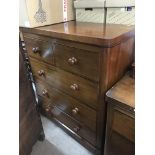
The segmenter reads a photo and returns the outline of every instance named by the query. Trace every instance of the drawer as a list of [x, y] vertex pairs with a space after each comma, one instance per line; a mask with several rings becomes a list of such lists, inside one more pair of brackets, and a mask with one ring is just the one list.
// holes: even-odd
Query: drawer
[[39, 79], [40, 79], [46, 82], [50, 85], [73, 97], [86, 104], [91, 107], [96, 108], [97, 104], [98, 94], [99, 93], [98, 84], [85, 79], [70, 73], [64, 71], [52, 66], [50, 66], [44, 63], [42, 63], [36, 60], [37, 59], [30, 59], [32, 70], [32, 71], [36, 80]]
[[123, 137], [119, 134], [116, 132], [114, 130], [111, 134], [109, 146], [108, 152], [110, 153], [104, 153], [107, 155], [135, 155], [135, 143], [134, 143], [131, 141]]
[[57, 66], [61, 68], [70, 72], [77, 73], [75, 74], [81, 75], [88, 78], [92, 80], [99, 81], [99, 53], [97, 52], [92, 52], [84, 50], [83, 50], [76, 48], [67, 46], [57, 43], [55, 43], [54, 46], [54, 51], [56, 67]]
[[94, 145], [96, 145], [96, 134], [97, 133], [93, 132], [86, 127], [75, 120], [72, 119], [72, 118], [65, 114], [65, 113], [55, 106], [51, 104], [50, 103], [50, 108], [48, 109], [50, 109], [48, 113], [46, 111], [45, 113], [49, 118], [54, 119], [58, 121], [64, 126], [68, 128], [73, 132], [78, 135], [82, 138], [86, 140], [90, 143]]
[[24, 40], [25, 40], [27, 51], [28, 49], [29, 56], [31, 56], [55, 66], [55, 65], [60, 68], [65, 70], [79, 75], [95, 81], [99, 81], [99, 52], [95, 51], [94, 52], [89, 50], [89, 48], [88, 47], [88, 51], [85, 49], [79, 49], [78, 46], [75, 45], [71, 47], [62, 43], [58, 40], [59, 41], [56, 41], [53, 39], [41, 37], [38, 37], [38, 39], [34, 39], [29, 37], [25, 37]]
[[133, 117], [129, 116], [122, 112], [115, 109], [114, 111], [113, 118], [114, 116], [113, 121], [112, 130], [116, 131], [118, 133], [124, 137], [128, 139], [133, 142], [135, 141], [135, 122]]
[[38, 95], [43, 97], [42, 98], [43, 102], [46, 102], [46, 100], [50, 101], [51, 103], [60, 109], [64, 112], [80, 122], [89, 128], [93, 131], [96, 132], [96, 111], [86, 106], [75, 99], [63, 93], [52, 87], [51, 87], [44, 82], [37, 80], [36, 86]]
[[53, 48], [52, 44], [53, 44], [52, 40], [50, 40], [46, 39], [45, 41], [32, 39], [30, 38], [24, 38], [26, 44], [27, 52], [28, 50], [28, 55], [37, 59], [43, 61], [52, 65], [54, 65], [54, 55]]

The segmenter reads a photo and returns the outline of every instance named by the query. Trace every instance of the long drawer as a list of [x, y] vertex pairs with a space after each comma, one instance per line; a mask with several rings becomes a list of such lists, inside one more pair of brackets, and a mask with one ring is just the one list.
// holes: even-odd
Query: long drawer
[[96, 111], [91, 108], [88, 107], [83, 104], [80, 103], [80, 102], [73, 98], [52, 87], [51, 87], [43, 81], [37, 80], [36, 83], [37, 92], [39, 96], [41, 96], [43, 101], [46, 102], [46, 100], [50, 101], [52, 104], [56, 106], [64, 112], [80, 122], [89, 128], [93, 131], [96, 132]]
[[135, 127], [134, 118], [125, 114], [122, 112], [116, 109], [114, 109], [113, 120], [112, 129], [126, 138], [133, 142], [135, 141]]
[[39, 62], [38, 60], [30, 58], [31, 65], [34, 76], [36, 80], [39, 79], [40, 79], [46, 82], [50, 85], [73, 97], [77, 99], [91, 107], [96, 108], [97, 104], [98, 93], [99, 89], [98, 88], [98, 84], [85, 79], [77, 76], [73, 74], [66, 72], [55, 67], [47, 65], [47, 64]]
[[[74, 133], [78, 135], [82, 138], [86, 140], [90, 143], [94, 145], [95, 147], [96, 143], [96, 134], [97, 133], [93, 132], [83, 124], [82, 124], [77, 121], [73, 119], [68, 115], [66, 114], [54, 105], [51, 103], [47, 101], [45, 103], [44, 101], [42, 107], [44, 108], [43, 111], [47, 116], [53, 119], [55, 119], [60, 122], [61, 122], [62, 125], [68, 128], [74, 132]], [[49, 112], [45, 111], [45, 107], [46, 109], [48, 104], [49, 105], [48, 108], [50, 109], [47, 111]]]
[[91, 52], [86, 50], [68, 46], [69, 45], [65, 45], [58, 41], [56, 43], [53, 39], [43, 38], [43, 40], [40, 36], [39, 39], [34, 39], [25, 37], [26, 47], [28, 51], [29, 55], [43, 61], [56, 66], [67, 71], [78, 74], [79, 75], [95, 81], [99, 81], [99, 52]]

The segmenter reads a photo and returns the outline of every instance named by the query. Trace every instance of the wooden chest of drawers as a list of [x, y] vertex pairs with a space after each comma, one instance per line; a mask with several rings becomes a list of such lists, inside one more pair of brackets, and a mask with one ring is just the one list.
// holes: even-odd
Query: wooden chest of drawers
[[128, 74], [116, 84], [112, 89], [107, 92], [107, 96], [106, 99], [108, 103], [107, 118], [106, 138], [105, 149], [105, 155], [134, 155], [135, 153], [135, 114], [134, 110], [135, 106], [134, 95], [134, 80], [135, 79], [131, 78]]
[[94, 154], [101, 154], [103, 139], [105, 131], [105, 123], [106, 105], [104, 101], [105, 93], [109, 88], [121, 78], [133, 59], [134, 37], [134, 28], [120, 25], [108, 25], [104, 26], [100, 24], [79, 23], [74, 21], [37, 28], [19, 28], [23, 34], [31, 65], [36, 84], [37, 92], [39, 96], [43, 113], [52, 120], [56, 120], [64, 129], [82, 144], [94, 152]]

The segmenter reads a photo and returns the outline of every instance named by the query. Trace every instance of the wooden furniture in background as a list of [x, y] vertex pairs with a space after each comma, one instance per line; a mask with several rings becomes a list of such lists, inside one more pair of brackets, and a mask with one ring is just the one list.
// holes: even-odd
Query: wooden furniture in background
[[108, 102], [107, 119], [106, 137], [105, 150], [105, 154], [103, 155], [134, 155], [135, 153], [135, 111], [134, 113], [135, 105], [135, 83], [134, 79], [129, 75], [131, 74], [127, 74], [111, 89], [107, 92], [106, 101]]
[[44, 136], [41, 120], [39, 114], [36, 109], [36, 102], [34, 94], [31, 83], [28, 79], [28, 73], [26, 67], [24, 63], [25, 63], [22, 52], [22, 48], [20, 44], [19, 61], [19, 154], [22, 155], [29, 155], [35, 142], [39, 139], [37, 138], [43, 138]]
[[121, 78], [133, 60], [134, 36], [134, 27], [119, 25], [107, 25], [88, 23], [83, 23], [73, 21], [69, 22], [52, 25], [36, 28], [19, 28], [23, 34], [31, 65], [36, 84], [37, 90], [40, 100], [42, 111], [46, 116], [52, 120], [54, 120], [73, 137], [96, 154], [101, 154], [105, 130], [105, 125], [106, 105], [104, 101], [105, 92]]

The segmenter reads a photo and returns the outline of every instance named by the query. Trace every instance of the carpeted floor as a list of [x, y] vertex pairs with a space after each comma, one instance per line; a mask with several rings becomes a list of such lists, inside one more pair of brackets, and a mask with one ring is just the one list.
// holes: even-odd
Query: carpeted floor
[[46, 118], [42, 116], [42, 121], [45, 134], [46, 137], [44, 141], [42, 142], [38, 141], [34, 146], [31, 155], [94, 155], [91, 153], [85, 148], [76, 141], [66, 133], [60, 128]]

